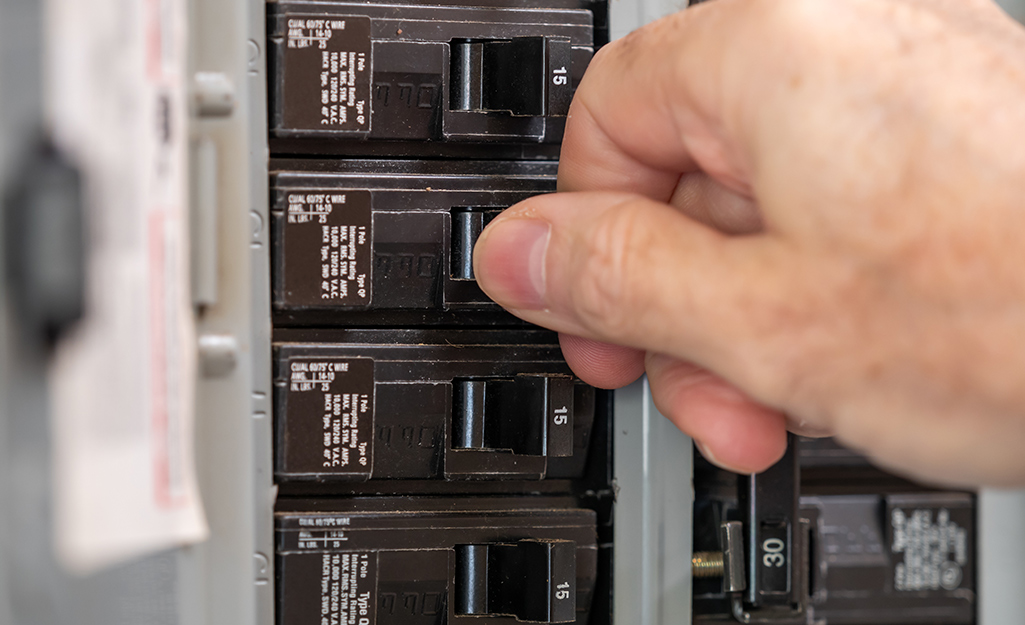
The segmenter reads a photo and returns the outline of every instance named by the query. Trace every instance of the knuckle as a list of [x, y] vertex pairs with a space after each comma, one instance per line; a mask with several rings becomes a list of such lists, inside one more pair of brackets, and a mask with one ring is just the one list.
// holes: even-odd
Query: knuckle
[[650, 239], [649, 232], [639, 214], [639, 205], [636, 200], [631, 200], [604, 212], [596, 218], [588, 235], [574, 252], [577, 266], [576, 278], [571, 285], [572, 304], [582, 323], [591, 330], [611, 338], [622, 338], [630, 336], [636, 331], [639, 310], [644, 304], [638, 288], [640, 274], [646, 262], [644, 258]]

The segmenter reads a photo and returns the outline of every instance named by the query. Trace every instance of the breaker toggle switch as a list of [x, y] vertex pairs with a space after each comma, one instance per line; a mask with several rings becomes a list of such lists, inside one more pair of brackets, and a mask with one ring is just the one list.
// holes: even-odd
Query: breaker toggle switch
[[452, 218], [451, 277], [457, 280], [475, 280], [473, 269], [473, 249], [484, 227], [502, 211], [498, 209], [484, 209], [472, 208], [470, 209], [459, 209], [453, 212]]
[[568, 540], [547, 540], [525, 539], [513, 544], [476, 544], [456, 546], [456, 564], [455, 613], [461, 615], [486, 616], [514, 615], [519, 621], [542, 623], [565, 623], [576, 621], [576, 543]]
[[573, 454], [573, 438], [574, 380], [569, 376], [543, 375], [521, 375], [509, 380], [455, 380], [453, 420], [453, 448], [465, 450], [507, 450], [516, 454], [536, 456], [567, 457]]
[[566, 116], [572, 98], [571, 67], [572, 46], [569, 40], [549, 37], [519, 37], [508, 40], [477, 41], [473, 40], [455, 41], [451, 43], [450, 106], [453, 110], [509, 112], [514, 116]]

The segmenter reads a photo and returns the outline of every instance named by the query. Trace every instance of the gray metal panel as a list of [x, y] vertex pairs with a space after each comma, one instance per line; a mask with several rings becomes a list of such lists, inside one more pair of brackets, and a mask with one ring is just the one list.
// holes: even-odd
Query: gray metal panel
[[610, 39], [617, 39], [646, 24], [665, 16], [688, 7], [688, 0], [610, 0]]
[[979, 625], [1004, 625], [1025, 622], [1025, 543], [1025, 491], [985, 490], [980, 493], [977, 524], [979, 566], [977, 580], [979, 604]]
[[24, 149], [31, 133], [37, 129], [41, 119], [40, 69], [42, 64], [40, 35], [42, 31], [41, 16], [42, 1], [38, 0], [0, 0], [0, 184], [4, 183], [11, 170], [17, 165], [17, 154]]
[[261, 578], [267, 582], [258, 582], [256, 625], [271, 625], [275, 623], [273, 506], [277, 491], [273, 481], [273, 447], [272, 406], [271, 315], [269, 228], [269, 180], [268, 113], [265, 2], [251, 1], [247, 4], [246, 78], [248, 150], [246, 163], [249, 177], [249, 249], [251, 289], [250, 302], [253, 316], [251, 324], [252, 364], [251, 376], [252, 392], [254, 468], [256, 472], [256, 548], [262, 569]]
[[[20, 0], [0, 0], [0, 198], [6, 188], [12, 174], [9, 170], [14, 150], [15, 138], [13, 134], [16, 104], [12, 99], [17, 96], [12, 86], [19, 83], [21, 76], [15, 64], [16, 60], [26, 55], [18, 48], [16, 36], [18, 32], [17, 25], [22, 22], [16, 15], [17, 11], [30, 3]], [[9, 446], [8, 424], [14, 404], [12, 394], [15, 387], [11, 378], [15, 355], [11, 342], [13, 330], [6, 296], [7, 292], [5, 281], [6, 271], [4, 255], [0, 253], [0, 501], [11, 502], [11, 484], [12, 476]], [[11, 557], [9, 544], [11, 535], [11, 505], [0, 506], [0, 625], [7, 625], [14, 621], [10, 601]], [[0, 213], [0, 242], [4, 236], [3, 218]]]
[[688, 625], [691, 621], [691, 567], [694, 493], [693, 484], [693, 449], [691, 440], [658, 412], [653, 403], [646, 377], [632, 385], [616, 392], [614, 402], [614, 471], [616, 490], [614, 552], [614, 625]]
[[997, 4], [999, 5], [1013, 17], [1020, 21], [1025, 21], [1025, 0], [997, 0]]
[[[0, 507], [0, 624], [23, 623], [52, 615], [53, 598], [49, 587], [56, 570], [49, 552], [49, 457], [47, 446], [45, 362], [37, 347], [26, 343], [11, 307], [4, 254], [0, 254], [0, 496], [4, 504]], [[40, 125], [41, 98], [39, 74], [41, 65], [41, 3], [36, 0], [0, 0], [0, 201], [16, 175], [21, 156], [30, 146], [30, 133]], [[4, 233], [3, 211], [0, 211], [0, 242]]]
[[[251, 0], [192, 0], [189, 31], [193, 90], [191, 135], [194, 148], [191, 158], [214, 164], [216, 172], [205, 171], [193, 180], [194, 218], [217, 227], [216, 237], [204, 239], [193, 255], [198, 280], [197, 302], [204, 304], [199, 318], [200, 368], [206, 372], [197, 385], [196, 452], [199, 484], [211, 532], [209, 541], [181, 550], [182, 625], [266, 624], [273, 611], [272, 477], [270, 471], [269, 412], [266, 407], [267, 383], [254, 382], [269, 354], [269, 341], [259, 339], [269, 323], [269, 306], [260, 306], [253, 288], [253, 277], [263, 269], [252, 265], [253, 209], [267, 202], [258, 189], [266, 186], [266, 126], [262, 85], [252, 78], [253, 67], [259, 70], [261, 59], [254, 60], [249, 36], [255, 23], [263, 27], [263, 2]], [[252, 170], [249, 163], [254, 153], [262, 158], [262, 169]]]

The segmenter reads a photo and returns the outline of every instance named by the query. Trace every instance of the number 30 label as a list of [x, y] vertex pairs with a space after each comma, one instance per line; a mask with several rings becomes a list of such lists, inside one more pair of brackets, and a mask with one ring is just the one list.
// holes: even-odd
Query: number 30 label
[[783, 552], [786, 546], [783, 540], [776, 538], [769, 538], [763, 541], [762, 546], [764, 553], [762, 560], [764, 567], [782, 567], [786, 562], [786, 557]]

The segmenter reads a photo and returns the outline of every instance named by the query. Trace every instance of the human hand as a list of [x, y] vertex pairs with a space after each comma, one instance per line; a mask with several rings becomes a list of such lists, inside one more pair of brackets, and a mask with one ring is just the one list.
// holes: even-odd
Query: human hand
[[486, 229], [475, 247], [475, 276], [490, 297], [528, 321], [559, 330], [568, 362], [582, 379], [598, 386], [620, 387], [647, 371], [656, 404], [717, 464], [745, 473], [766, 469], [784, 452], [786, 427], [830, 432], [883, 465], [920, 478], [963, 484], [1025, 484], [1025, 106], [1025, 31], [987, 0], [715, 0], [661, 20], [603, 48], [594, 58], [571, 106], [559, 169], [559, 194], [536, 197], [507, 210]]

